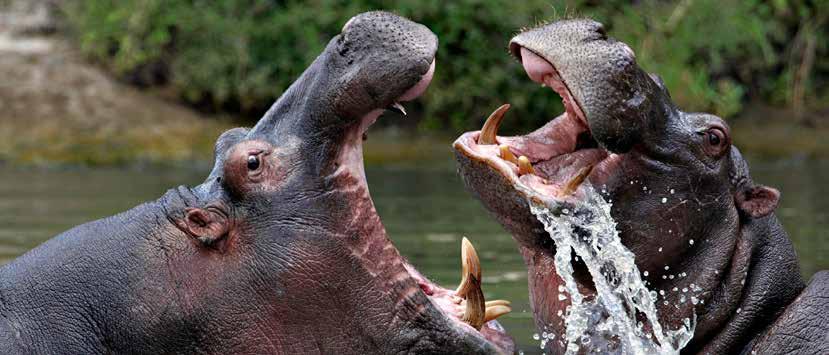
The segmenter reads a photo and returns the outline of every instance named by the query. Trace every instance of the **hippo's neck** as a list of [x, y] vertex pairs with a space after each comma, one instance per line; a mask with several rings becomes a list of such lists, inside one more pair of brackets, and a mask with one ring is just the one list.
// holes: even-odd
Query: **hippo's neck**
[[761, 219], [741, 221], [739, 236], [732, 258], [726, 268], [718, 273], [723, 275], [710, 284], [700, 286], [705, 290], [712, 290], [706, 304], [697, 306], [698, 323], [694, 341], [686, 348], [686, 352], [721, 353], [736, 353], [743, 349], [751, 340], [776, 319], [786, 306], [792, 302], [804, 287], [793, 246], [774, 214]]

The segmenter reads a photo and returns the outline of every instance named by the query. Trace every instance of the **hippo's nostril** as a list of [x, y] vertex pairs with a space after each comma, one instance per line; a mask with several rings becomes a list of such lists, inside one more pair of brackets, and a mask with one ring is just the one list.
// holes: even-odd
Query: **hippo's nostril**
[[596, 30], [597, 34], [599, 35], [599, 39], [602, 40], [607, 40], [608, 38], [605, 28], [603, 26], [599, 26]]

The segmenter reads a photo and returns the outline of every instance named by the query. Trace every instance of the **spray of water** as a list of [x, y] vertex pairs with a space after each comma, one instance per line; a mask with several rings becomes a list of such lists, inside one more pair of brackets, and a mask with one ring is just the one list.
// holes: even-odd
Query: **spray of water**
[[[564, 315], [566, 350], [568, 354], [577, 354], [580, 350], [632, 354], [677, 354], [692, 338], [696, 319], [685, 318], [679, 329], [667, 330], [660, 324], [655, 306], [656, 292], [647, 289], [634, 262], [634, 254], [621, 244], [614, 219], [610, 216], [611, 204], [605, 201], [593, 188], [585, 186], [585, 199], [568, 206], [554, 202], [541, 203], [530, 199], [530, 210], [542, 223], [556, 245], [555, 264], [557, 274], [564, 280], [564, 287], [559, 287], [559, 299], [563, 300], [569, 294], [571, 304]], [[587, 300], [578, 290], [571, 261], [572, 253], [584, 261], [594, 282], [597, 294], [594, 298]], [[646, 330], [644, 322], [637, 321], [637, 313], [644, 315], [651, 330]]]

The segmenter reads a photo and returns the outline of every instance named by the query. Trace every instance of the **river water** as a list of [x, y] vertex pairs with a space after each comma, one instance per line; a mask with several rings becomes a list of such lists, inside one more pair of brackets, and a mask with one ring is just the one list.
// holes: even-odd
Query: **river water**
[[[460, 240], [464, 235], [473, 242], [480, 256], [483, 272], [483, 290], [487, 299], [509, 299], [513, 305], [513, 312], [500, 319], [525, 353], [539, 353], [539, 341], [532, 339], [535, 331], [528, 302], [526, 271], [521, 258], [511, 238], [464, 189], [448, 156], [445, 162], [413, 165], [368, 165], [367, 172], [371, 192], [387, 230], [399, 249], [421, 272], [441, 284], [454, 288], [459, 280]], [[144, 201], [157, 198], [169, 188], [181, 184], [196, 185], [206, 176], [206, 170], [181, 168], [126, 169], [24, 170], [0, 166], [0, 263], [5, 263], [55, 235], [76, 225], [126, 210]], [[777, 214], [794, 242], [799, 256], [803, 275], [808, 279], [816, 270], [829, 268], [829, 185], [825, 184], [829, 176], [829, 161], [796, 160], [774, 161], [750, 159], [754, 181], [780, 188], [783, 196]]]

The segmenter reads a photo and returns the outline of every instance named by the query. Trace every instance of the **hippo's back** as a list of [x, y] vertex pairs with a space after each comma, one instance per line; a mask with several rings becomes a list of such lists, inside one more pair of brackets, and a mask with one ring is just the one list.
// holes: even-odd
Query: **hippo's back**
[[829, 271], [821, 271], [814, 275], [806, 289], [792, 302], [775, 322], [749, 347], [751, 353], [762, 354], [814, 354], [818, 355], [829, 354]]
[[163, 262], [163, 257], [153, 262], [153, 255], [163, 255], [164, 251], [157, 247], [162, 232], [157, 227], [166, 223], [157, 201], [140, 205], [126, 212], [78, 226], [55, 237], [0, 268], [0, 353], [103, 353], [118, 347], [114, 343], [125, 340], [121, 335], [135, 333], [135, 329], [119, 329], [127, 326], [141, 328], [128, 320], [135, 320], [137, 307], [146, 302], [135, 299], [140, 289], [153, 288], [145, 279], [163, 279], [163, 274], [159, 275], [158, 265]]

